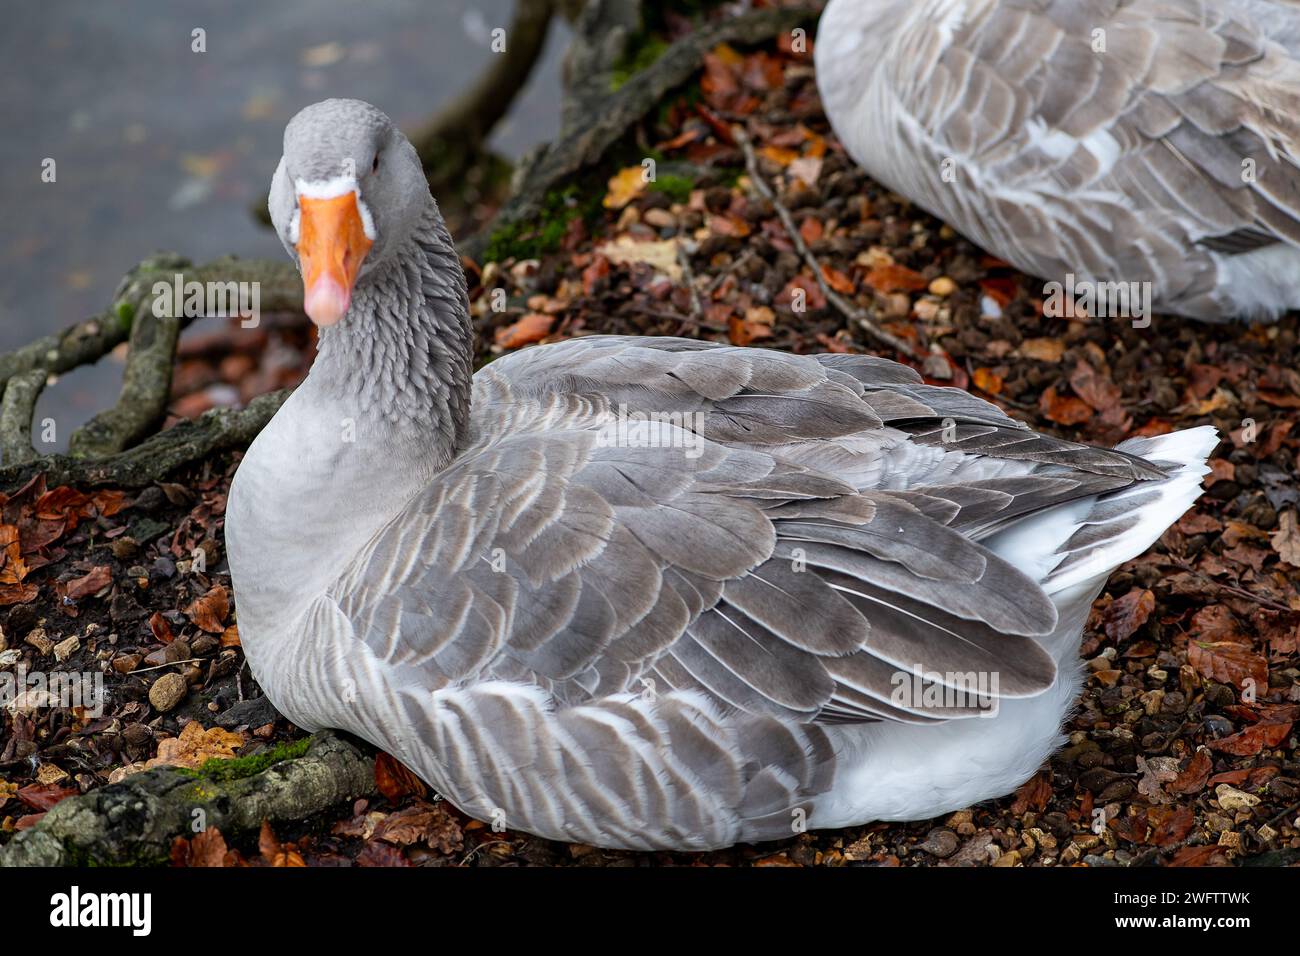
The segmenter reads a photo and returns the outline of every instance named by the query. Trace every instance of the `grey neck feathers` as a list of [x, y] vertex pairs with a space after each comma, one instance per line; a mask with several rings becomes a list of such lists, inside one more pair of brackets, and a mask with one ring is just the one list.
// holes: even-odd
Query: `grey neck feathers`
[[393, 431], [432, 439], [439, 466], [452, 457], [463, 439], [468, 421], [472, 372], [472, 334], [464, 275], [453, 242], [432, 198], [415, 232], [368, 272], [356, 287], [348, 314], [337, 325], [320, 331], [318, 354], [307, 381], [331, 396], [356, 407], [363, 420], [386, 423]]

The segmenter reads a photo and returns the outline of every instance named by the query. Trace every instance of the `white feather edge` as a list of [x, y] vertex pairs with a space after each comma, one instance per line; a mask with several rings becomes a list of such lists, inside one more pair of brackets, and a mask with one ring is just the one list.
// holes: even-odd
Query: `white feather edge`
[[[336, 198], [350, 193], [354, 194], [366, 237], [373, 242], [377, 237], [372, 217], [367, 205], [361, 198], [360, 189], [355, 176], [347, 173], [327, 180], [305, 180], [300, 178], [295, 180], [295, 190], [299, 198], [324, 199]], [[295, 209], [289, 228], [291, 242], [298, 242], [299, 210]]]

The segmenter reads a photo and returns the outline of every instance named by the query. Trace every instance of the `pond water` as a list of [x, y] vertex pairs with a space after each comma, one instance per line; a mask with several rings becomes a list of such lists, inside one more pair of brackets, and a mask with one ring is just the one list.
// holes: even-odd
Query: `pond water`
[[[279, 157], [283, 125], [303, 105], [335, 95], [373, 101], [407, 129], [426, 119], [474, 78], [490, 56], [490, 30], [509, 23], [511, 0], [380, 0], [363, 4], [338, 0], [204, 0], [162, 3], [151, 0], [67, 0], [61, 3], [10, 4], [0, 36], [0, 129], [0, 187], [3, 191], [4, 229], [0, 236], [0, 351], [7, 351], [105, 308], [123, 272], [152, 252], [169, 249], [198, 262], [226, 253], [252, 257], [284, 255], [275, 235], [254, 220], [249, 209], [263, 196]], [[491, 142], [511, 158], [555, 134], [558, 123], [559, 63], [568, 38], [564, 23], [553, 24], [545, 57]], [[121, 361], [111, 358], [65, 377], [42, 396], [36, 418], [54, 417], [61, 449], [73, 428], [113, 401], [120, 383]], [[55, 182], [42, 182], [44, 160], [54, 159]], [[193, 51], [193, 30], [203, 29], [206, 52]]]

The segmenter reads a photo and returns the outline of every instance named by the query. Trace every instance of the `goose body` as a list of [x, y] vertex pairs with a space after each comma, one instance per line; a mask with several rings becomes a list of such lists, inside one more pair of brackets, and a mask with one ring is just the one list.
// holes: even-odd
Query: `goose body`
[[[588, 337], [506, 354], [473, 375], [463, 272], [409, 145], [378, 110], [356, 101], [325, 101], [293, 119], [272, 191], [272, 217], [307, 278], [310, 307], [326, 319], [313, 371], [249, 448], [230, 491], [226, 532], [243, 645], [256, 677], [275, 707], [304, 729], [344, 728], [391, 752], [467, 813], [551, 838], [625, 848], [705, 849], [875, 820], [923, 819], [1012, 791], [1055, 749], [1080, 686], [1079, 639], [1090, 605], [1114, 567], [1144, 551], [1195, 499], [1216, 434], [1204, 427], [1101, 450], [1037, 434], [965, 392], [925, 385], [911, 369], [875, 356], [801, 356], [670, 338]], [[320, 245], [319, 184], [341, 159], [376, 171], [343, 185], [342, 249]], [[350, 223], [363, 207], [370, 222], [364, 237]]]
[[1157, 309], [1216, 322], [1237, 317], [1271, 319], [1300, 303], [1300, 1], [1277, 0], [831, 0], [821, 18], [815, 52], [818, 85], [827, 115], [848, 152], [876, 180], [935, 214], [988, 251], [1051, 283], [1146, 283]]

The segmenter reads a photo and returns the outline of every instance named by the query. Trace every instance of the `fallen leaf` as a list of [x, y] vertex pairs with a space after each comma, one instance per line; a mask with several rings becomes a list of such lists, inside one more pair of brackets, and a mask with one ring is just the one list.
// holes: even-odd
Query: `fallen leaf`
[[1062, 340], [1054, 338], [1034, 338], [1024, 340], [1016, 350], [1016, 354], [1022, 357], [1040, 361], [1055, 363], [1060, 361], [1065, 351], [1065, 345]]
[[873, 266], [864, 279], [865, 283], [877, 291], [885, 294], [904, 291], [918, 291], [925, 288], [928, 284], [927, 280], [917, 272], [895, 263], [881, 263]]
[[1190, 795], [1198, 793], [1205, 788], [1214, 764], [1208, 751], [1200, 748], [1192, 757], [1188, 764], [1168, 786], [1169, 791], [1176, 794]]
[[1188, 640], [1188, 661], [1195, 670], [1202, 675], [1220, 682], [1243, 688], [1249, 679], [1260, 693], [1268, 688], [1267, 661], [1245, 645], [1231, 641], [1210, 641]]
[[1133, 589], [1108, 606], [1103, 615], [1104, 631], [1113, 642], [1125, 640], [1147, 621], [1155, 606], [1155, 600], [1153, 592], [1147, 589]]
[[198, 769], [209, 759], [229, 759], [235, 757], [235, 751], [247, 743], [242, 735], [216, 727], [205, 730], [198, 721], [190, 721], [182, 729], [178, 737], [165, 739], [159, 743], [157, 756], [145, 762], [141, 769], [150, 769], [161, 766], [168, 766]]
[[972, 379], [976, 387], [988, 394], [995, 395], [1000, 394], [1004, 384], [1002, 377], [989, 369], [980, 367], [974, 370]]
[[1278, 529], [1269, 536], [1274, 549], [1283, 562], [1293, 567], [1300, 568], [1300, 527], [1298, 527], [1296, 513], [1292, 508], [1282, 512], [1279, 516]]
[[1049, 775], [1045, 770], [1036, 774], [1016, 791], [1016, 796], [1011, 808], [1012, 813], [1017, 816], [1023, 815], [1027, 810], [1043, 811], [1052, 795], [1052, 790]]
[[637, 165], [622, 169], [608, 180], [608, 190], [601, 204], [606, 208], [617, 210], [623, 208], [644, 191], [648, 184], [644, 167]]
[[63, 588], [63, 595], [70, 600], [77, 601], [94, 594], [112, 583], [111, 569], [107, 566], [98, 566], [83, 576], [67, 582]]
[[600, 247], [596, 251], [613, 263], [628, 264], [643, 263], [668, 276], [676, 282], [683, 276], [678, 256], [679, 243], [676, 239], [640, 241], [627, 236], [622, 236]]
[[1239, 756], [1252, 756], [1258, 754], [1264, 749], [1277, 747], [1287, 738], [1292, 726], [1292, 722], [1261, 722], [1233, 735], [1208, 742], [1207, 746], [1215, 750]]
[[185, 608], [185, 613], [196, 626], [209, 633], [220, 634], [225, 630], [225, 620], [229, 610], [229, 598], [226, 589], [220, 585], [216, 585]]
[[33, 784], [16, 790], [15, 795], [20, 802], [34, 810], [44, 812], [49, 810], [64, 799], [77, 795], [79, 791], [75, 788], [50, 785]]
[[1084, 401], [1076, 397], [1059, 395], [1053, 385], [1043, 393], [1040, 400], [1040, 409], [1049, 420], [1064, 425], [1076, 425], [1089, 421], [1093, 415], [1093, 409]]
[[376, 787], [388, 800], [395, 802], [410, 793], [422, 798], [426, 795], [427, 789], [422, 780], [405, 766], [387, 753], [381, 752], [376, 757], [375, 771]]
[[511, 325], [497, 329], [494, 335], [494, 345], [504, 349], [514, 349], [542, 340], [549, 332], [554, 318], [538, 312], [529, 312]]

